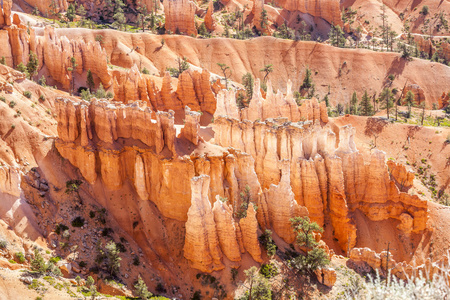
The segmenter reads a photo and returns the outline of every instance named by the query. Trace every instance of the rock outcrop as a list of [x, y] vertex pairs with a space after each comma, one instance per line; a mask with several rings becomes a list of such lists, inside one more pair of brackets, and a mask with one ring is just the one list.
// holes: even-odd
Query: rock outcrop
[[246, 216], [239, 221], [240, 228], [241, 228], [243, 243], [246, 251], [250, 253], [254, 260], [258, 262], [262, 262], [261, 254], [261, 250], [258, 239], [258, 223], [256, 217], [256, 212], [252, 203], [250, 203], [247, 212]]
[[192, 195], [191, 199], [192, 203], [188, 213], [188, 218], [186, 224], [186, 234], [184, 248], [184, 257], [190, 261], [192, 267], [205, 272], [210, 272], [214, 270], [222, 270], [224, 266], [221, 261], [222, 255], [219, 245], [219, 240], [217, 234], [215, 221], [208, 195], [209, 191], [209, 184], [210, 180], [209, 176], [202, 175], [202, 176], [192, 178], [191, 183], [191, 187]]
[[[54, 80], [62, 85], [64, 89], [68, 90], [70, 85], [75, 72], [80, 75], [90, 69], [95, 79], [98, 78], [105, 88], [109, 88], [112, 84], [112, 77], [108, 70], [107, 61], [107, 56], [105, 50], [101, 47], [99, 42], [87, 43], [82, 40], [70, 40], [65, 36], [59, 36], [55, 33], [54, 29], [50, 27], [46, 27], [44, 31], [44, 37], [37, 39], [37, 52], [40, 63], [41, 62], [40, 66], [46, 67], [49, 73]], [[75, 58], [77, 66], [73, 72], [68, 71], [68, 68], [72, 66], [70, 61], [71, 57]]]
[[319, 282], [329, 287], [333, 287], [337, 279], [337, 275], [335, 270], [332, 268], [320, 268], [315, 271], [315, 273]]
[[141, 74], [141, 73], [135, 64], [128, 72], [113, 72], [113, 78], [114, 100], [125, 102], [139, 100], [145, 101], [150, 108], [155, 111], [169, 111], [167, 110], [182, 111], [187, 106], [192, 110], [206, 112], [212, 115], [216, 109], [216, 104], [215, 95], [211, 88], [209, 71], [204, 70], [201, 72], [188, 70], [180, 74], [176, 92], [172, 88], [172, 79], [167, 71], [164, 75], [161, 88], [158, 87], [153, 77]]
[[[354, 141], [355, 129], [349, 125], [339, 128], [339, 142], [336, 148], [336, 135], [322, 117], [320, 104], [312, 98], [302, 110], [288, 105], [279, 108], [280, 118], [264, 117], [272, 100], [286, 98], [279, 93], [275, 95], [267, 94], [267, 99], [260, 98], [260, 105], [246, 110], [261, 112], [261, 120], [252, 121], [243, 118], [234, 101], [234, 93], [220, 91], [213, 127], [215, 145], [202, 139], [199, 123], [200, 113], [185, 108], [185, 125], [175, 128], [173, 111], [153, 111], [145, 100], [126, 103], [99, 100], [77, 103], [59, 98], [56, 107], [58, 115], [58, 139], [54, 142], [60, 154], [78, 168], [87, 181], [92, 184], [100, 180], [105, 190], [118, 191], [130, 181], [140, 201], [151, 200], [164, 217], [186, 222], [186, 231], [185, 256], [195, 268], [207, 272], [223, 268], [222, 253], [237, 267], [243, 252], [247, 251], [255, 261], [261, 261], [261, 251], [258, 239], [258, 230], [269, 228], [287, 243], [295, 241], [289, 218], [307, 215], [321, 226], [328, 224], [327, 228], [343, 250], [354, 248], [358, 237], [357, 226], [353, 220], [356, 209], [371, 221], [395, 219], [400, 221], [398, 227], [406, 236], [424, 231], [427, 226], [427, 202], [404, 192], [398, 186], [398, 182], [411, 177], [399, 166], [387, 167], [384, 152], [376, 150], [366, 156], [357, 150]], [[290, 122], [294, 111], [306, 117], [303, 121]], [[237, 220], [243, 206], [244, 200], [248, 206], [245, 217]], [[229, 199], [226, 204], [218, 200], [211, 209], [211, 200], [218, 197]], [[329, 273], [324, 280], [331, 283], [333, 278]]]
[[231, 261], [235, 262], [239, 262], [241, 258], [240, 244], [243, 244], [241, 239], [238, 243], [238, 238], [241, 238], [239, 225], [235, 222], [233, 214], [233, 208], [225, 202], [222, 201], [217, 194], [213, 209], [215, 223], [221, 248], [225, 256]]
[[205, 24], [206, 28], [210, 31], [214, 31], [216, 27], [215, 21], [213, 16], [214, 8], [214, 3], [215, 2], [211, 1], [209, 3], [207, 12], [204, 19]]
[[5, 0], [3, 1], [2, 2], [2, 7], [0, 7], [0, 27], [5, 26], [10, 26], [11, 24], [11, 14], [12, 4], [12, 0]]
[[276, 0], [275, 3], [280, 7], [289, 11], [299, 11], [303, 13], [309, 14], [315, 17], [321, 18], [327, 21], [328, 23], [336, 25], [343, 25], [343, 22], [341, 18], [340, 4], [340, 0], [308, 0], [304, 1], [292, 0]]
[[174, 33], [183, 33], [189, 35], [197, 36], [197, 30], [195, 26], [195, 18], [196, 6], [193, 1], [187, 0], [164, 0], [163, 4], [164, 6], [165, 20], [165, 24], [166, 30], [170, 31]]
[[285, 96], [278, 90], [276, 94], [272, 92], [272, 87], [270, 79], [267, 84], [267, 93], [264, 99], [260, 91], [260, 80], [256, 78], [253, 90], [254, 92], [248, 108], [245, 108], [240, 111], [240, 116], [234, 112], [236, 111], [235, 105], [234, 96], [224, 91], [219, 93], [217, 102], [218, 110], [215, 115], [224, 115], [226, 112], [229, 117], [245, 120], [255, 121], [258, 120], [265, 120], [271, 118], [285, 118], [292, 122], [306, 121], [309, 120], [314, 123], [318, 122], [327, 123], [328, 119], [327, 108], [324, 101], [319, 103], [316, 99], [310, 99], [304, 100], [300, 107], [295, 101], [292, 92], [292, 83], [288, 80], [287, 87], [287, 92]]

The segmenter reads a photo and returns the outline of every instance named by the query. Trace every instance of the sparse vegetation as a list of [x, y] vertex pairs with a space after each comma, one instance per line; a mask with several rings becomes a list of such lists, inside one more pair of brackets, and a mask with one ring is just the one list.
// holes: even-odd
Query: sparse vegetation
[[24, 91], [23, 94], [25, 97], [30, 99], [32, 97], [32, 93], [29, 91]]

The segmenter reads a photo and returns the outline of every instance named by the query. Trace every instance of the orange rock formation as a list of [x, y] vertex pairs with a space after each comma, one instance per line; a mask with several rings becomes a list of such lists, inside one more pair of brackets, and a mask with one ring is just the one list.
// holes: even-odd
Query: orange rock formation
[[187, 0], [164, 0], [163, 5], [164, 3], [165, 22], [166, 30], [169, 30], [174, 33], [184, 33], [190, 35], [197, 35], [197, 31], [195, 25], [195, 18], [196, 6], [193, 1]]
[[[375, 151], [367, 158], [357, 151], [354, 141], [354, 129], [350, 126], [342, 126], [339, 131], [339, 144], [336, 149], [336, 136], [321, 118], [320, 107], [316, 100], [309, 100], [301, 114], [312, 121], [289, 122], [293, 109], [281, 96], [266, 95], [268, 99], [278, 99], [280, 114], [284, 111], [287, 117], [254, 121], [240, 120], [240, 113], [232, 102], [232, 93], [220, 92], [218, 107], [222, 112], [214, 120], [214, 143], [219, 146], [216, 151], [196, 154], [199, 149], [215, 147], [201, 139], [199, 127], [199, 114], [186, 108], [186, 122], [177, 137], [173, 112], [154, 112], [142, 101], [125, 104], [95, 100], [90, 103], [75, 103], [62, 99], [57, 102], [59, 139], [55, 143], [60, 154], [81, 170], [81, 174], [91, 183], [101, 180], [106, 189], [119, 190], [130, 179], [140, 199], [153, 201], [165, 217], [186, 221], [186, 230], [190, 233], [185, 245], [185, 255], [196, 269], [207, 271], [221, 268], [221, 251], [233, 262], [238, 263], [243, 248], [257, 261], [261, 260], [261, 250], [257, 241], [258, 223], [263, 229], [270, 228], [287, 243], [293, 242], [294, 238], [289, 221], [292, 217], [309, 215], [312, 220], [323, 226], [328, 219], [331, 224], [334, 236], [343, 250], [354, 248], [358, 237], [356, 225], [352, 221], [354, 210], [360, 210], [369, 220], [380, 221], [392, 218], [400, 221], [398, 227], [406, 235], [425, 231], [427, 220], [427, 202], [401, 191], [397, 185], [399, 179], [408, 175], [395, 171], [390, 178], [383, 151]], [[246, 217], [236, 223], [232, 216], [241, 206], [242, 200], [239, 194], [247, 185], [250, 189], [250, 203]], [[228, 198], [231, 206], [216, 202], [212, 210], [210, 200], [217, 196]], [[204, 251], [194, 251], [194, 243], [202, 242]], [[190, 144], [193, 148], [191, 156], [184, 155]], [[267, 99], [261, 99], [260, 107], [263, 113]], [[252, 202], [258, 205], [258, 212], [254, 211]], [[227, 110], [236, 118], [227, 117]], [[128, 141], [139, 141], [131, 146]], [[248, 108], [246, 112], [251, 113], [253, 108]]]
[[322, 18], [331, 24], [338, 25], [343, 25], [342, 18], [341, 20], [340, 1], [338, 0], [307, 0], [303, 1], [293, 0], [276, 0], [275, 3], [284, 9], [291, 11], [298, 11], [312, 15], [312, 16]]

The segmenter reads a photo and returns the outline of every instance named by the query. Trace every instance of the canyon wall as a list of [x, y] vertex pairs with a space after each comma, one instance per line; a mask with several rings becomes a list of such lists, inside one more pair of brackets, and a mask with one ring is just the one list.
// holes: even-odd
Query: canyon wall
[[[329, 222], [341, 249], [354, 248], [358, 235], [353, 215], [357, 209], [372, 221], [395, 219], [400, 221], [398, 227], [405, 235], [424, 232], [427, 221], [427, 202], [401, 191], [397, 184], [401, 177], [400, 170], [388, 172], [384, 153], [375, 149], [370, 156], [364, 156], [355, 148], [354, 129], [350, 126], [341, 127], [337, 136], [326, 123], [327, 119], [321, 113], [322, 105], [315, 100], [306, 100], [297, 110], [279, 93], [261, 99], [260, 104], [238, 111], [232, 93], [221, 90], [218, 97], [218, 109], [214, 116], [214, 140], [206, 143], [201, 135], [198, 113], [185, 108], [185, 124], [180, 131], [175, 128], [173, 112], [153, 112], [146, 102], [138, 101], [127, 104], [98, 100], [76, 103], [63, 99], [57, 101], [59, 139], [54, 143], [60, 154], [78, 168], [85, 179], [92, 184], [100, 181], [108, 190], [119, 190], [125, 185], [132, 185], [142, 201], [153, 201], [163, 216], [187, 223], [184, 255], [194, 268], [208, 272], [221, 269], [223, 254], [238, 266], [242, 251], [247, 251], [255, 261], [260, 261], [261, 252], [257, 238], [259, 230], [271, 229], [288, 244], [294, 241], [289, 219], [298, 216], [308, 216], [322, 227]], [[254, 115], [255, 109], [263, 118], [271, 105], [278, 105], [279, 113], [287, 117], [248, 120], [240, 120], [242, 115]], [[293, 122], [288, 121], [293, 114], [304, 121]], [[203, 250], [196, 252], [199, 241]]]

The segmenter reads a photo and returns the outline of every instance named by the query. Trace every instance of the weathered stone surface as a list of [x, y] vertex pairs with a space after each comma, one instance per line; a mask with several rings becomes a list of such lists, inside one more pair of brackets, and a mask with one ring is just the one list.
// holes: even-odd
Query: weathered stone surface
[[214, 215], [211, 208], [211, 204], [208, 197], [209, 184], [210, 180], [209, 176], [201, 175], [201, 176], [192, 178], [191, 183], [192, 198], [191, 199], [191, 206], [188, 212], [188, 219], [186, 223], [186, 234], [184, 248], [184, 257], [190, 261], [192, 267], [204, 272], [210, 272], [214, 270], [222, 270], [224, 267], [221, 261], [222, 255], [219, 245], [219, 241], [214, 220]]
[[94, 76], [98, 78], [105, 88], [109, 88], [112, 84], [112, 78], [107, 65], [108, 61], [106, 51], [101, 47], [99, 42], [87, 43], [82, 40], [70, 40], [64, 36], [58, 36], [52, 27], [46, 27], [44, 31], [44, 36], [38, 39], [36, 49], [40, 63], [41, 62], [40, 66], [45, 66], [53, 79], [61, 84], [63, 88], [69, 90], [73, 74], [67, 70], [71, 65], [70, 58], [75, 57], [77, 65], [76, 72], [80, 75], [90, 69]]
[[399, 163], [395, 163], [395, 162], [391, 160], [387, 160], [387, 165], [389, 169], [390, 179], [394, 181], [400, 192], [408, 192], [408, 190], [412, 187], [415, 176], [414, 173], [410, 172], [407, 171], [405, 166]]
[[312, 15], [312, 16], [321, 18], [327, 21], [328, 23], [336, 25], [343, 25], [341, 17], [340, 4], [339, 0], [307, 0], [303, 1], [293, 0], [276, 0], [275, 3], [279, 6], [287, 10], [292, 11], [300, 11], [300, 12]]
[[0, 9], [0, 26], [4, 25], [9, 26], [11, 25], [11, 18], [12, 0], [3, 0], [2, 3], [2, 9]]
[[204, 19], [205, 24], [206, 28], [210, 31], [214, 31], [216, 27], [215, 21], [213, 16], [214, 8], [214, 3], [215, 2], [211, 1], [209, 3], [207, 12]]
[[232, 207], [225, 203], [220, 200], [220, 196], [217, 196], [214, 205], [213, 210], [216, 227], [221, 249], [226, 257], [230, 260], [235, 262], [239, 262], [241, 260], [240, 249], [238, 242], [238, 237], [237, 233], [238, 227], [234, 220]]
[[256, 212], [252, 203], [250, 203], [248, 208], [246, 217], [241, 219], [239, 222], [239, 225], [242, 233], [243, 243], [246, 251], [250, 253], [254, 260], [258, 262], [262, 262], [261, 253], [261, 249], [259, 244], [257, 230], [258, 232], [258, 223], [256, 217]]
[[184, 33], [188, 35], [197, 35], [197, 31], [195, 25], [195, 18], [196, 6], [193, 1], [187, 0], [164, 0], [163, 5], [164, 5], [165, 21], [166, 30], [169, 30], [174, 33]]
[[[259, 79], [256, 79], [253, 89], [254, 92], [248, 108], [241, 109], [241, 118], [242, 120], [246, 119], [252, 121], [261, 120], [265, 120], [269, 118], [287, 118], [287, 120], [292, 122], [305, 121], [321, 122], [326, 123], [328, 122], [327, 108], [324, 104], [319, 104], [316, 99], [308, 99], [304, 100], [301, 106], [297, 105], [293, 98], [291, 81], [289, 80], [287, 84], [287, 94], [283, 95], [280, 91], [273, 93], [270, 79], [267, 84], [267, 93], [264, 99], [260, 91], [260, 83]], [[225, 98], [225, 101], [229, 101], [231, 106], [232, 99], [228, 98]], [[225, 103], [224, 107], [227, 107], [227, 103]], [[227, 109], [226, 113], [231, 113]], [[230, 114], [228, 117], [232, 117]]]
[[196, 146], [198, 145], [199, 141], [200, 119], [201, 113], [193, 111], [187, 106], [185, 108], [185, 125], [182, 129], [181, 132], [182, 136], [192, 143]]
[[288, 160], [282, 160], [282, 174], [280, 183], [277, 185], [272, 184], [269, 189], [264, 191], [264, 200], [260, 200], [266, 202], [266, 205], [262, 205], [260, 209], [265, 210], [267, 204], [267, 214], [269, 218], [271, 226], [276, 233], [289, 244], [295, 242], [295, 235], [290, 223], [290, 219], [296, 217], [303, 217], [308, 215], [308, 210], [303, 206], [299, 206], [295, 200], [290, 183], [290, 166]]
[[337, 275], [335, 270], [332, 268], [320, 268], [315, 271], [315, 273], [319, 282], [329, 287], [333, 287], [337, 279]]

